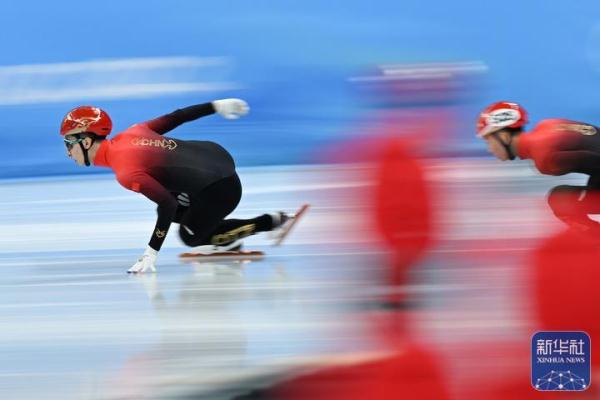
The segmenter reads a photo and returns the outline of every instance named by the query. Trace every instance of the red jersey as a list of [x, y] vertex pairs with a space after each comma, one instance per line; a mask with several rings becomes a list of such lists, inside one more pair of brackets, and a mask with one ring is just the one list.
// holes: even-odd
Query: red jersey
[[600, 138], [597, 127], [588, 124], [562, 119], [547, 119], [542, 121], [530, 131], [519, 136], [517, 154], [522, 159], [532, 159], [540, 173], [550, 175], [562, 175], [574, 172], [592, 175], [600, 173]]
[[139, 124], [131, 127], [117, 135], [112, 139], [102, 142], [93, 161], [94, 165], [110, 167], [114, 172], [119, 183], [127, 189], [142, 193], [157, 203], [159, 199], [152, 196], [152, 192], [145, 191], [149, 187], [156, 186], [156, 190], [162, 188], [169, 192], [181, 192], [194, 193], [219, 180], [233, 175], [235, 168], [233, 160], [227, 151], [218, 144], [206, 141], [184, 141], [162, 136], [153, 131], [145, 124]]

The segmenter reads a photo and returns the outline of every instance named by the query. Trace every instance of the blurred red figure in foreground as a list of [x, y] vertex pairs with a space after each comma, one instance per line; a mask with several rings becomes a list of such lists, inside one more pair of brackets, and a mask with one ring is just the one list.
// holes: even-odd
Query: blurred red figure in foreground
[[[386, 78], [379, 81], [377, 76], [367, 78], [366, 83], [376, 83], [373, 87], [362, 87], [369, 93], [383, 96], [384, 107], [374, 111], [370, 117], [376, 122], [366, 137], [361, 137], [336, 146], [335, 153], [326, 155], [328, 161], [367, 162], [371, 168], [371, 184], [366, 191], [357, 190], [346, 196], [347, 201], [356, 201], [367, 206], [369, 221], [361, 230], [366, 235], [376, 237], [379, 244], [387, 250], [390, 259], [381, 268], [384, 274], [384, 283], [390, 294], [379, 300], [386, 306], [370, 312], [361, 311], [352, 316], [371, 328], [374, 337], [385, 351], [385, 355], [373, 356], [362, 362], [355, 360], [351, 363], [333, 358], [329, 367], [288, 381], [273, 389], [266, 398], [281, 399], [368, 399], [373, 400], [406, 398], [424, 400], [449, 400], [446, 382], [435, 350], [427, 348], [413, 339], [409, 331], [410, 315], [420, 310], [407, 308], [411, 300], [403, 289], [410, 283], [409, 271], [415, 267], [430, 247], [435, 231], [431, 201], [433, 194], [430, 182], [421, 161], [423, 144], [432, 141], [437, 132], [448, 131], [453, 113], [446, 108], [453, 97], [437, 79], [440, 74], [429, 76], [425, 73], [413, 73], [416, 67], [401, 69], [412, 74], [398, 73], [398, 81]], [[365, 265], [373, 272], [376, 265]], [[418, 98], [419, 104], [409, 104]]]
[[[422, 257], [430, 244], [432, 224], [429, 193], [425, 178], [425, 174], [419, 160], [409, 156], [410, 152], [409, 147], [404, 144], [403, 139], [390, 137], [382, 143], [381, 158], [378, 163], [375, 185], [374, 211], [377, 228], [392, 252], [392, 260], [389, 273], [389, 283], [394, 286], [406, 283], [408, 270]], [[394, 302], [401, 301], [401, 297], [397, 294], [396, 298], [388, 299]]]
[[[439, 200], [443, 195], [437, 187], [432, 187], [423, 159], [446, 150], [456, 129], [459, 110], [457, 106], [468, 91], [472, 71], [478, 66], [467, 63], [445, 64], [441, 63], [425, 64], [387, 64], [370, 69], [366, 75], [351, 78], [360, 99], [366, 102], [365, 109], [369, 110], [361, 122], [368, 125], [346, 142], [336, 144], [334, 154], [325, 154], [328, 161], [359, 163], [367, 163], [373, 168], [372, 185], [367, 192], [356, 191], [350, 196], [368, 207], [371, 225], [362, 227], [369, 237], [376, 237], [379, 242], [390, 254], [390, 261], [384, 271], [386, 283], [396, 287], [407, 284], [410, 270], [416, 266], [431, 244], [436, 232], [436, 225], [433, 220], [431, 198]], [[397, 304], [405, 299], [398, 295], [386, 300]]]

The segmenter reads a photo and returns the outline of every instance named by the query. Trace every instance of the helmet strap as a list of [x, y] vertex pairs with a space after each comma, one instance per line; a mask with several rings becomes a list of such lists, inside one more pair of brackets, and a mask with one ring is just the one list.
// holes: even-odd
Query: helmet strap
[[[80, 147], [82, 151], [84, 157], [84, 161], [85, 165], [89, 167], [91, 164], [90, 160], [89, 159], [89, 155], [88, 153], [89, 149], [85, 149], [82, 142], [79, 142]], [[92, 146], [94, 142], [94, 139], [92, 136], [91, 141], [92, 139]], [[90, 147], [91, 149], [91, 144]]]
[[493, 133], [493, 135], [497, 138], [500, 143], [505, 149], [507, 153], [509, 160], [515, 160], [516, 156], [512, 150], [511, 146], [513, 137], [512, 133], [510, 136], [510, 140], [508, 144], [504, 143], [497, 134], [499, 131]]
[[513, 152], [511, 147], [512, 139], [512, 135], [511, 137], [511, 143], [507, 144], [502, 143], [504, 147], [507, 152], [508, 156], [510, 160], [515, 160], [516, 156]]

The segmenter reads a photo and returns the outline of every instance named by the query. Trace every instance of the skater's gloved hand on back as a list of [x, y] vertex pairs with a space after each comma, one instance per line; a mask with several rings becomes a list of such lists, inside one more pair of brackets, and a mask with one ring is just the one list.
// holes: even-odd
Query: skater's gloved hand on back
[[151, 272], [155, 273], [156, 269], [155, 264], [158, 253], [157, 251], [148, 246], [146, 250], [142, 256], [138, 260], [127, 272], [130, 273], [142, 273]]
[[213, 101], [212, 104], [216, 112], [222, 116], [227, 119], [237, 119], [242, 116], [247, 115], [250, 109], [248, 105], [244, 100], [234, 98], [225, 99], [217, 100]]

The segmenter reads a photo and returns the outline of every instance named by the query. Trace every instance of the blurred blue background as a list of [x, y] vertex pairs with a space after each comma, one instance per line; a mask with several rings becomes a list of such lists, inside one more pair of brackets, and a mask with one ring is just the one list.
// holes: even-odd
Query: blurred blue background
[[597, 89], [600, 78], [600, 3], [592, 1], [565, 2], [529, 1], [482, 2], [473, 0], [441, 1], [403, 0], [279, 1], [115, 1], [99, 2], [4, 0], [0, 20], [0, 30], [4, 47], [0, 55], [0, 178], [99, 172], [109, 171], [80, 168], [67, 158], [57, 130], [64, 113], [80, 104], [94, 104], [106, 109], [112, 117], [117, 132], [134, 123], [161, 115], [180, 107], [226, 97], [242, 97], [250, 103], [252, 110], [248, 117], [233, 123], [214, 116], [184, 125], [172, 133], [172, 137], [216, 140], [229, 149], [241, 166], [324, 162], [316, 156], [322, 149], [365, 132], [363, 121], [371, 106], [348, 79], [383, 63], [479, 62], [487, 69], [477, 89], [460, 99], [464, 106], [464, 128], [450, 134], [453, 153], [483, 154], [484, 145], [474, 140], [473, 126], [477, 111], [489, 102], [504, 99], [522, 102], [528, 108], [533, 122], [546, 117], [563, 117], [595, 123], [599, 120], [600, 95]]

